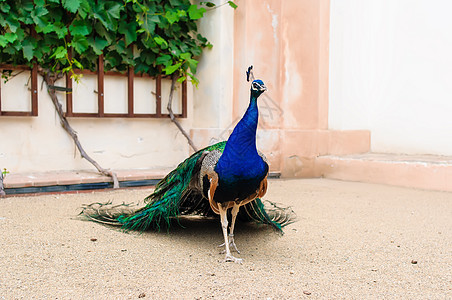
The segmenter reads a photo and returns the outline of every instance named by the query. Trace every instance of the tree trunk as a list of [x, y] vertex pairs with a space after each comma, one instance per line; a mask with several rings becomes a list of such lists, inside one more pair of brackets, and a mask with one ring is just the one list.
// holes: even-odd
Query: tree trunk
[[6, 195], [5, 190], [4, 192], [4, 187], [3, 183], [4, 177], [2, 172], [1, 171], [0, 169], [0, 197], [2, 197]]
[[167, 109], [169, 113], [171, 121], [175, 124], [187, 140], [192, 149], [196, 152], [198, 151], [197, 147], [194, 144], [192, 140], [188, 134], [183, 128], [177, 120], [174, 115], [172, 108], [173, 93], [174, 93], [176, 81], [177, 81], [177, 76], [175, 72], [171, 77], [172, 78], [171, 87]]
[[52, 76], [48, 73], [44, 73], [40, 75], [42, 75], [47, 86], [47, 90], [50, 97], [53, 103], [59, 117], [62, 126], [65, 130], [71, 137], [76, 145], [82, 157], [90, 162], [98, 171], [104, 175], [111, 177], [113, 181], [113, 188], [119, 188], [119, 182], [116, 173], [109, 170], [103, 168], [93, 159], [86, 153], [81, 144], [78, 138], [77, 134], [70, 125], [65, 116], [63, 110], [62, 106], [58, 100], [57, 96], [54, 89], [49, 88], [49, 86], [54, 86], [56, 81], [60, 77]]

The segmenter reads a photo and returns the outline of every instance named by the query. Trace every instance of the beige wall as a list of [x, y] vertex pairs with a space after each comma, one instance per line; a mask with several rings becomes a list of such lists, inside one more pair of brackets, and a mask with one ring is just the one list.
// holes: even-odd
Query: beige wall
[[359, 4], [353, 0], [331, 0], [330, 110], [329, 121], [332, 129], [369, 129], [372, 133], [372, 152], [392, 153], [452, 155], [452, 55], [452, 19], [449, 14], [452, 9], [452, 2], [447, 0], [420, 0], [416, 1], [402, 0], [360, 0]]
[[[117, 169], [170, 167], [176, 165], [188, 155], [188, 147], [183, 137], [169, 120], [155, 119], [97, 118], [69, 118], [70, 123], [77, 132], [80, 140], [86, 151], [105, 168]], [[39, 92], [39, 117], [0, 117], [0, 167], [15, 173], [60, 170], [94, 169], [89, 163], [81, 158], [68, 134], [63, 130], [44, 86]], [[29, 93], [26, 86], [29, 74], [23, 74], [2, 85], [2, 109], [29, 110]], [[123, 79], [113, 78], [106, 78], [105, 84], [106, 90], [105, 102], [106, 111], [115, 112], [123, 112], [126, 108], [126, 87]], [[96, 85], [91, 78], [85, 78], [80, 85], [74, 85], [74, 109], [84, 112], [88, 112], [97, 110], [95, 89]], [[149, 111], [152, 107], [140, 100], [140, 94], [145, 94], [150, 100], [153, 83], [149, 78], [146, 87], [138, 80], [135, 94], [138, 110]], [[180, 121], [188, 129], [192, 122], [192, 111], [190, 108], [188, 119]], [[189, 88], [189, 107], [192, 107], [192, 94]], [[163, 92], [163, 98], [167, 100], [168, 91]], [[169, 81], [162, 86], [168, 90]], [[64, 95], [60, 94], [59, 97], [63, 103]], [[176, 111], [180, 109], [180, 104], [176, 104]], [[39, 77], [39, 88], [43, 80]], [[161, 103], [166, 107], [165, 100]]]

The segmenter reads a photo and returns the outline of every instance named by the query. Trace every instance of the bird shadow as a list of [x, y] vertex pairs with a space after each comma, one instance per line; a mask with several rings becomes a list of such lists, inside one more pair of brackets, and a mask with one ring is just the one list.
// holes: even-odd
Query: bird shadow
[[[182, 216], [170, 223], [170, 227], [162, 227], [159, 231], [153, 230], [148, 230], [143, 232], [144, 235], [154, 238], [168, 237], [172, 239], [185, 240], [183, 241], [196, 243], [197, 246], [208, 248], [212, 247], [212, 244], [223, 243], [223, 234], [219, 218], [211, 217], [187, 216]], [[259, 240], [265, 237], [266, 240], [274, 238], [277, 239], [280, 235], [271, 227], [267, 225], [240, 221], [238, 219], [235, 225], [234, 234], [239, 241], [240, 239], [240, 244], [245, 247], [252, 246]]]

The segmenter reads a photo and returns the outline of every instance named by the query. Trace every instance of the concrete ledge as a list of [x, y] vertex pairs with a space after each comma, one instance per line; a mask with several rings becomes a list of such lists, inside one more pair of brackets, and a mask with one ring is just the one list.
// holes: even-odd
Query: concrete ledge
[[318, 175], [327, 178], [354, 181], [393, 185], [431, 190], [448, 191], [452, 191], [452, 157], [425, 155], [426, 156], [416, 155], [405, 155], [389, 154], [370, 153], [366, 154], [338, 156], [320, 156], [316, 158], [315, 165]]
[[281, 132], [281, 142], [280, 147], [281, 151], [281, 172], [283, 177], [288, 178], [296, 177], [305, 178], [319, 177], [318, 171], [315, 165], [316, 158], [323, 155], [341, 155], [363, 153], [369, 152], [370, 148], [370, 132], [366, 130], [349, 130], [345, 131], [327, 130], [286, 130]]
[[[270, 165], [270, 172], [281, 172], [282, 177], [289, 178], [299, 177], [304, 178], [318, 177], [315, 167], [315, 159], [320, 155], [343, 155], [361, 153], [367, 153], [370, 149], [370, 132], [367, 130], [345, 130], [295, 129], [277, 129], [259, 128], [257, 134], [257, 144], [259, 149], [266, 155]], [[191, 129], [190, 133], [196, 145], [207, 145], [220, 140], [226, 140], [230, 134], [232, 130], [224, 130], [216, 128], [199, 128], [197, 129]]]
[[[60, 171], [36, 173], [23, 173], [17, 174], [13, 173], [8, 175], [4, 180], [4, 186], [6, 189], [11, 188], [34, 187], [83, 184], [92, 183], [111, 182], [111, 178], [103, 175], [95, 171], [79, 170], [81, 171]], [[157, 179], [163, 179], [171, 169], [144, 169], [142, 170], [119, 170], [115, 171], [119, 181], [135, 181]]]

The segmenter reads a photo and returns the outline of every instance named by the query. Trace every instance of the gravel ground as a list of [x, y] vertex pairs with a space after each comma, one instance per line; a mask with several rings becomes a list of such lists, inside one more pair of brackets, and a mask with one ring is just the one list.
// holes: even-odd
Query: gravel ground
[[26, 197], [13, 197], [0, 199], [0, 299], [30, 298], [89, 299], [135, 299], [139, 298], [216, 299], [326, 299], [452, 299], [452, 193], [424, 191], [379, 185], [336, 181], [323, 179], [306, 179], [302, 180], [271, 180], [266, 199], [293, 206], [299, 221], [286, 227], [285, 234], [281, 237], [265, 226], [242, 224], [236, 226], [236, 242], [242, 253], [237, 256], [244, 259], [244, 264], [226, 263], [216, 246], [222, 242], [219, 220], [182, 220], [184, 228], [174, 227], [168, 232], [125, 233], [117, 229], [77, 219], [80, 205], [95, 202], [136, 202], [148, 195], [152, 190], [138, 189], [75, 194], [46, 195]]

